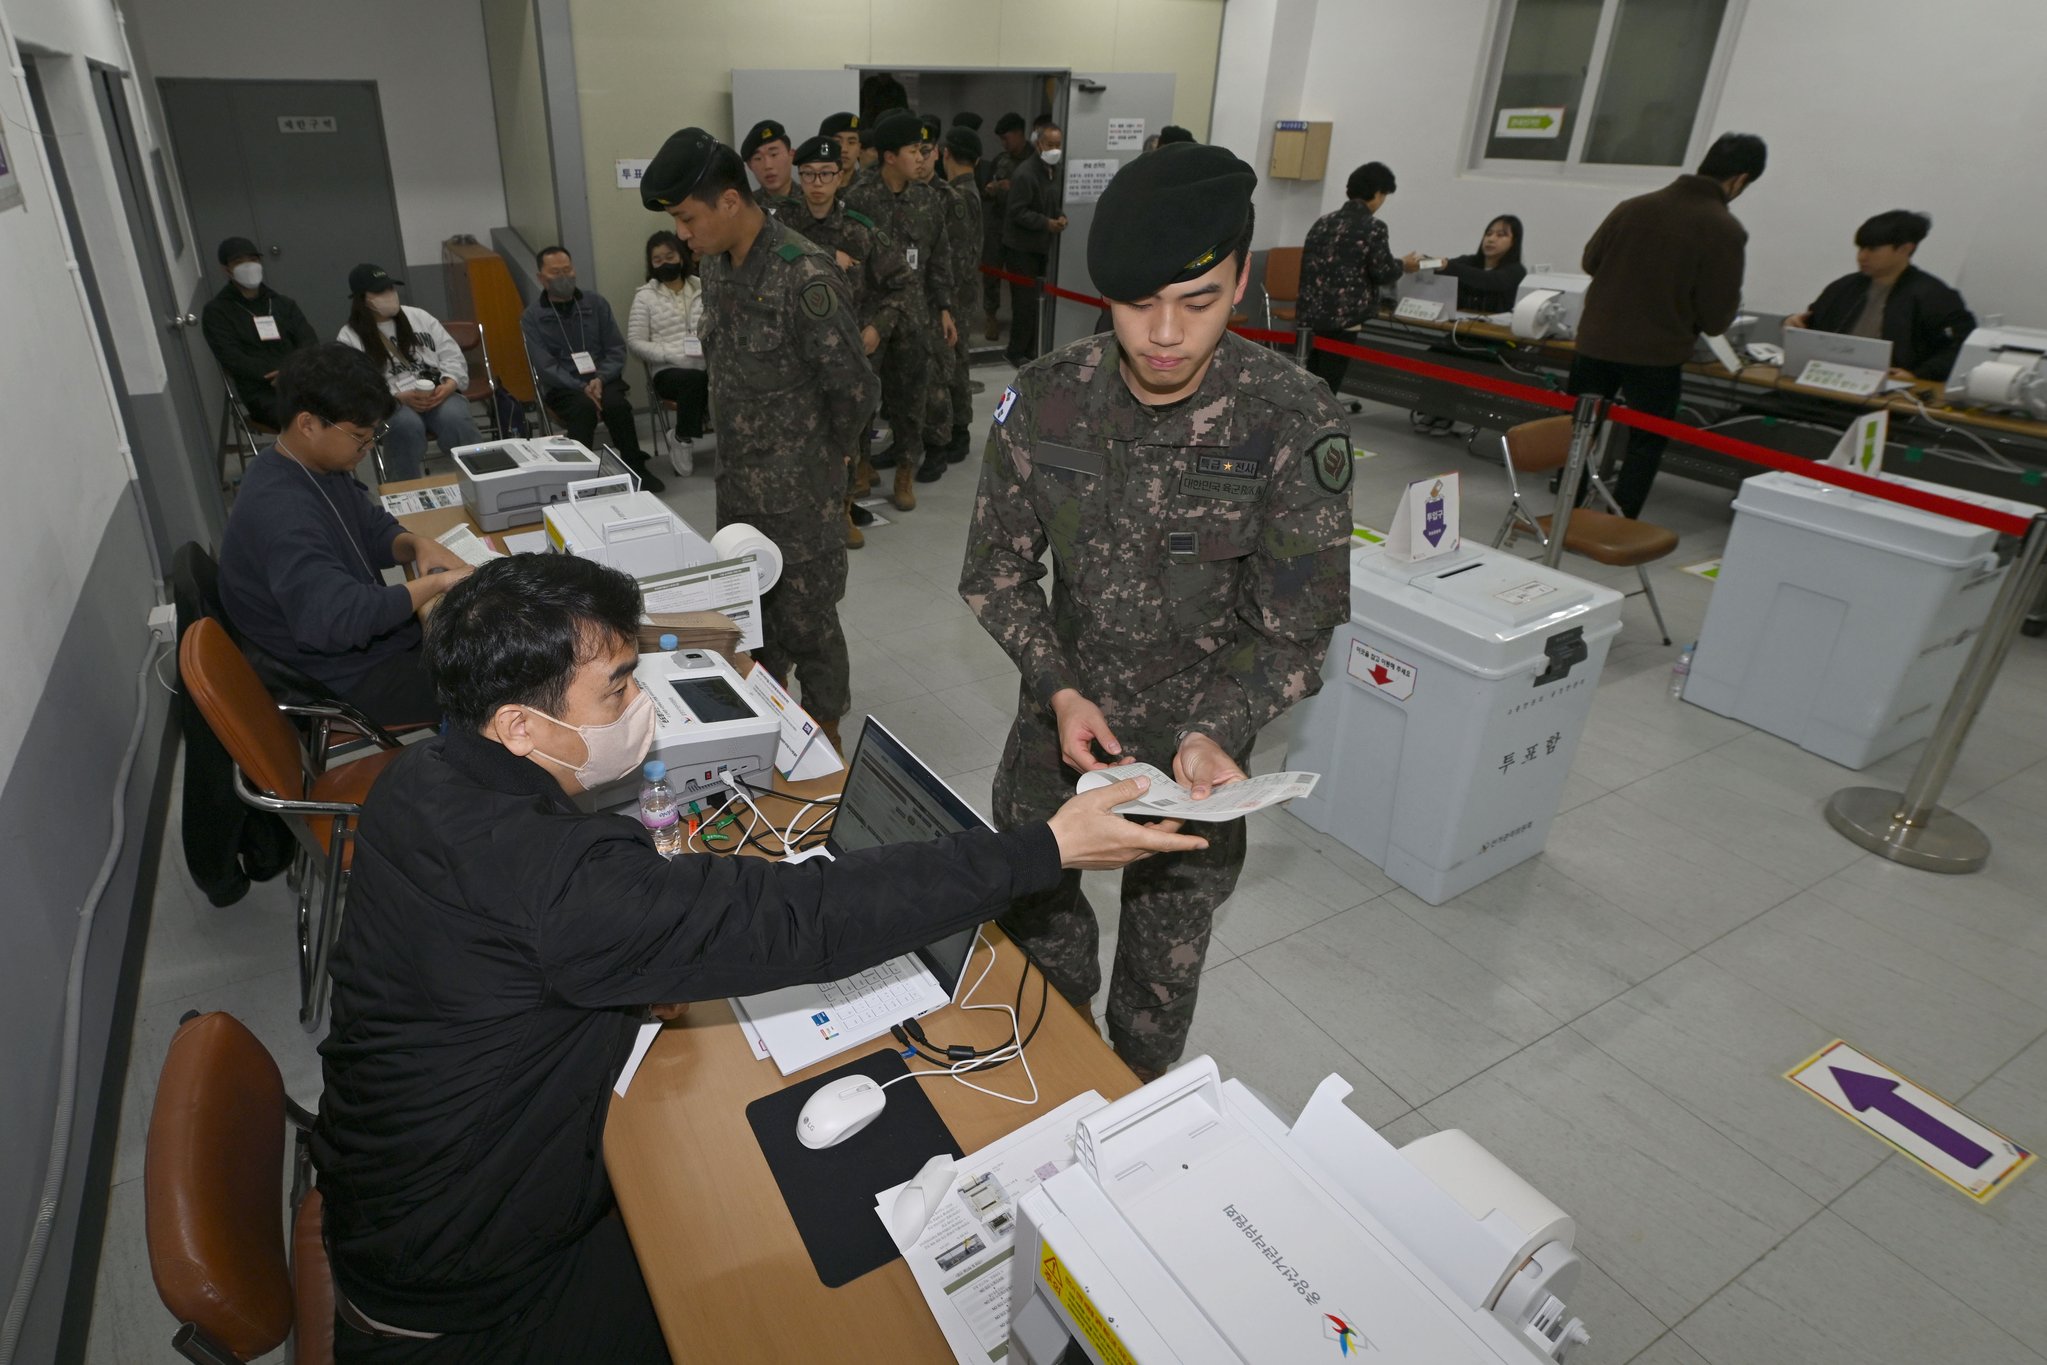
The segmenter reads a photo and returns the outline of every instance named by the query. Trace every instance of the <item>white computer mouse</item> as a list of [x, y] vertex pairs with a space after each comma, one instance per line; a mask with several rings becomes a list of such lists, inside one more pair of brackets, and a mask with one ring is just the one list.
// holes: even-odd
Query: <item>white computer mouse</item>
[[799, 1115], [797, 1137], [807, 1148], [820, 1149], [834, 1145], [865, 1129], [882, 1113], [886, 1098], [881, 1086], [869, 1077], [857, 1076], [844, 1078], [820, 1088], [804, 1105]]
[[896, 1198], [890, 1220], [890, 1227], [899, 1249], [906, 1249], [919, 1238], [933, 1213], [953, 1186], [957, 1164], [951, 1155], [942, 1153], [930, 1159], [912, 1180], [900, 1190]]

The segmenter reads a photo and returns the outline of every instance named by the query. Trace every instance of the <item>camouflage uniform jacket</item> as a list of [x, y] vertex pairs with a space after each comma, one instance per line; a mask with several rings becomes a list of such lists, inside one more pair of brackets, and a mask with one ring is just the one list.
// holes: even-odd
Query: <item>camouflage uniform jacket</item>
[[[1159, 409], [1140, 405], [1121, 374], [1112, 333], [1078, 340], [1025, 367], [998, 404], [984, 461], [960, 590], [973, 614], [1013, 658], [1041, 708], [1068, 686], [1103, 706], [1112, 722], [1182, 726], [1212, 735], [1230, 753], [1244, 753], [1260, 728], [1317, 690], [1330, 633], [1349, 616], [1350, 443], [1342, 414], [1325, 387], [1285, 357], [1227, 334], [1194, 396]], [[1056, 571], [1049, 605], [1039, 585], [1048, 544]]]
[[1356, 326], [1376, 311], [1379, 290], [1396, 282], [1404, 271], [1401, 263], [1390, 251], [1386, 225], [1366, 209], [1362, 201], [1352, 200], [1317, 221], [1306, 235], [1301, 263], [1298, 317], [1302, 326], [1319, 331], [1336, 331]]
[[746, 520], [777, 541], [790, 561], [809, 558], [843, 545], [844, 466], [876, 404], [879, 383], [862, 350], [850, 285], [828, 252], [769, 218], [740, 267], [722, 252], [701, 261], [704, 301], [702, 328], [718, 437], [717, 508], [719, 523]]
[[907, 182], [901, 192], [891, 191], [879, 172], [870, 180], [856, 182], [841, 198], [842, 204], [867, 216], [906, 254], [923, 285], [922, 295], [930, 326], [936, 327], [939, 313], [952, 307], [951, 282], [945, 267], [949, 250], [946, 215], [948, 191], [915, 181]]
[[799, 195], [793, 192], [777, 195], [771, 194], [763, 187], [757, 187], [753, 194], [757, 204], [765, 213], [778, 214], [786, 206], [801, 207], [803, 201]]
[[952, 195], [948, 207], [948, 242], [951, 261], [951, 286], [956, 322], [960, 321], [959, 313], [967, 311], [979, 296], [979, 265], [981, 246], [981, 212], [979, 195], [974, 182], [973, 172], [969, 171], [950, 181], [933, 181]]
[[[984, 203], [984, 221], [982, 245], [984, 262], [1000, 264], [1001, 240], [1007, 194], [1006, 184], [1012, 177], [1021, 160], [1003, 150], [987, 163], [987, 174], [981, 178], [981, 193]], [[997, 188], [996, 182], [1004, 182], [1005, 187]]]
[[866, 215], [846, 208], [842, 200], [836, 200], [824, 219], [814, 217], [803, 200], [797, 198], [777, 207], [772, 214], [794, 233], [831, 252], [843, 252], [855, 261], [855, 268], [847, 273], [860, 326], [874, 326], [883, 345], [911, 314], [913, 293], [919, 286], [902, 253]]

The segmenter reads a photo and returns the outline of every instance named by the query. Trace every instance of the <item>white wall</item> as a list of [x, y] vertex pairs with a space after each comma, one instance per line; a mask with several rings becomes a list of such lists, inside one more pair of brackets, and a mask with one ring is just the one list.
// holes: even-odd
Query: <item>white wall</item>
[[[1936, 225], [1919, 261], [1961, 289], [1979, 311], [2002, 311], [2015, 321], [2047, 325], [2047, 271], [2039, 267], [2034, 225], [2047, 216], [2047, 186], [2034, 169], [2044, 104], [2037, 68], [2047, 44], [2047, 8], [2030, 0], [1956, 0], [1933, 11], [1911, 0], [1747, 0], [1713, 128], [1757, 132], [1771, 145], [1768, 173], [1734, 208], [1750, 231], [1746, 301], [1751, 307], [1788, 312], [1805, 305], [1828, 280], [1853, 269], [1852, 233], [1865, 216], [1903, 206], [1931, 212]], [[1491, 215], [1517, 212], [1528, 227], [1527, 259], [1573, 269], [1583, 242], [1615, 201], [1667, 182], [1666, 172], [1584, 172], [1570, 180], [1465, 170], [1496, 11], [1494, 0], [1324, 0], [1316, 6], [1299, 98], [1267, 92], [1266, 138], [1272, 117], [1330, 118], [1335, 124], [1329, 173], [1313, 203], [1267, 181], [1258, 202], [1279, 243], [1299, 243], [1315, 217], [1342, 202], [1344, 178], [1357, 163], [1382, 159], [1395, 170], [1401, 189], [1385, 210], [1395, 251], [1470, 252]], [[1229, 11], [1273, 8], [1273, 0], [1233, 0]]]
[[463, 231], [486, 240], [490, 229], [507, 221], [480, 0], [129, 0], [142, 57], [153, 77], [377, 80], [407, 263], [437, 262], [442, 239]]

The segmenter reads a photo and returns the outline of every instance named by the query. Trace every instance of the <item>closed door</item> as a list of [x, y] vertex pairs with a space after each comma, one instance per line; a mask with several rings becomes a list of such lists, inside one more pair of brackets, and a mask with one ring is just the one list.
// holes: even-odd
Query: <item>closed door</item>
[[235, 234], [253, 239], [264, 257], [266, 282], [299, 303], [322, 339], [334, 337], [347, 318], [347, 272], [357, 263], [374, 262], [402, 277], [406, 264], [375, 82], [164, 79], [160, 83], [165, 113], [202, 259], [210, 259], [219, 240]]
[[[1069, 84], [1063, 136], [1064, 157], [1060, 178], [1068, 227], [1061, 235], [1050, 270], [1059, 287], [1087, 295], [1097, 293], [1086, 264], [1086, 245], [1102, 184], [1141, 153], [1142, 140], [1171, 121], [1175, 81], [1172, 73], [1076, 73]], [[1098, 311], [1062, 300], [1052, 314], [1053, 346], [1095, 333], [1100, 324]]]

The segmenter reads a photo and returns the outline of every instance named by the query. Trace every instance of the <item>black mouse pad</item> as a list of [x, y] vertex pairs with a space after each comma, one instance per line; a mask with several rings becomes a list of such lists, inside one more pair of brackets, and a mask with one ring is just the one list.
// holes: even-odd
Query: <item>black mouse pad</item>
[[868, 1127], [830, 1148], [805, 1148], [795, 1133], [802, 1106], [822, 1087], [862, 1074], [882, 1083], [908, 1073], [904, 1058], [892, 1049], [870, 1053], [819, 1077], [758, 1099], [747, 1107], [747, 1118], [822, 1283], [838, 1288], [899, 1256], [889, 1232], [874, 1212], [874, 1194], [914, 1177], [930, 1158], [943, 1152], [960, 1159], [964, 1154], [923, 1090], [938, 1081], [907, 1081], [887, 1087], [885, 1109]]

